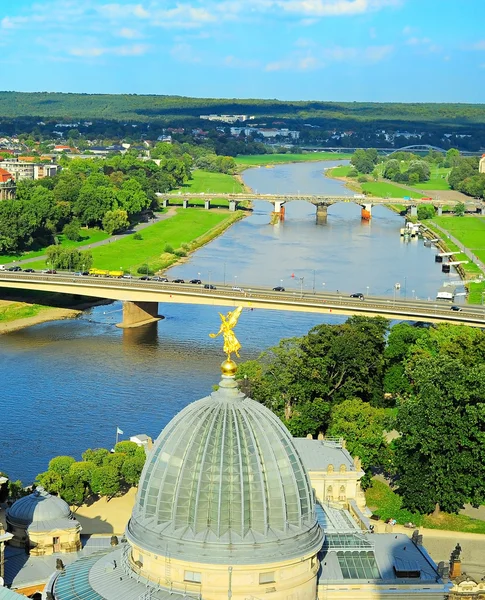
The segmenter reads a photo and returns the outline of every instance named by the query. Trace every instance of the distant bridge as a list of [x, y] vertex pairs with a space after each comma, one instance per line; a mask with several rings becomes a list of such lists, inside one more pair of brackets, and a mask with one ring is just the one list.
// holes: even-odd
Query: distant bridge
[[[437, 197], [425, 197], [416, 199], [405, 196], [407, 190], [403, 190], [403, 197], [385, 198], [368, 196], [363, 194], [345, 195], [280, 194], [268, 194], [246, 193], [231, 194], [225, 193], [188, 193], [180, 192], [176, 194], [158, 193], [157, 195], [164, 207], [168, 207], [175, 199], [182, 200], [183, 208], [188, 208], [191, 202], [202, 200], [207, 211], [211, 208], [211, 201], [217, 199], [223, 199], [228, 201], [230, 210], [235, 211], [241, 202], [258, 200], [272, 203], [276, 214], [284, 216], [284, 205], [289, 202], [300, 201], [308, 202], [316, 206], [317, 222], [326, 222], [328, 207], [337, 203], [355, 203], [362, 207], [362, 217], [367, 219], [371, 218], [373, 205], [383, 205], [396, 204], [403, 205], [409, 209], [411, 216], [417, 216], [417, 206], [423, 204], [434, 205], [438, 210], [438, 216], [442, 213], [442, 207], [461, 203], [462, 200], [441, 199]], [[485, 202], [471, 198], [465, 202], [466, 211], [485, 215]]]
[[[313, 152], [319, 151], [319, 152], [346, 153], [352, 153], [359, 149], [376, 149], [378, 153], [388, 155], [397, 152], [428, 152], [431, 150], [437, 151], [445, 154], [447, 150], [436, 146], [425, 144], [414, 144], [398, 148], [392, 147], [384, 147], [380, 148], [375, 146], [366, 148], [362, 147], [342, 147], [300, 146], [301, 150]], [[481, 156], [484, 151], [460, 151], [461, 156]]]
[[434, 301], [392, 299], [381, 297], [368, 297], [364, 300], [337, 293], [312, 293], [303, 289], [303, 278], [296, 282], [296, 289], [279, 292], [263, 287], [254, 287], [242, 290], [216, 283], [216, 289], [206, 289], [201, 285], [166, 283], [133, 279], [119, 279], [77, 276], [70, 274], [50, 274], [14, 272], [0, 272], [0, 287], [21, 290], [30, 290], [78, 295], [123, 301], [123, 320], [120, 327], [136, 327], [158, 321], [158, 303], [201, 304], [222, 307], [242, 306], [249, 309], [263, 309], [330, 314], [380, 316], [392, 319], [432, 322], [448, 322], [485, 328], [485, 307], [477, 305], [465, 305], [461, 312], [451, 311], [449, 305]]

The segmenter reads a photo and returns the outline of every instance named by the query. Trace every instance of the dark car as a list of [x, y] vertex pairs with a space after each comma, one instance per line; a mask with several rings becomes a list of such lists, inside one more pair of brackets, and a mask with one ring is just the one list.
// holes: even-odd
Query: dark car
[[49, 269], [45, 271], [43, 271], [47, 274], [57, 274], [57, 271], [54, 269]]
[[361, 293], [354, 293], [349, 296], [352, 298], [357, 298], [361, 300], [364, 300], [364, 295]]
[[462, 308], [461, 307], [456, 305], [452, 305], [450, 308], [450, 310], [458, 312], [462, 311]]
[[200, 279], [193, 279], [188, 283], [195, 284], [200, 284], [202, 283]]
[[216, 288], [217, 287], [211, 284], [205, 284], [204, 287], [204, 289], [208, 289], [215, 290]]
[[273, 291], [285, 292], [285, 288], [281, 286], [277, 286], [273, 288]]
[[35, 273], [35, 270], [30, 268], [28, 268], [23, 271], [26, 273]]
[[179, 278], [177, 279], [172, 280], [172, 283], [184, 283], [186, 282], [182, 279]]
[[152, 278], [152, 281], [164, 282], [168, 282], [169, 280], [165, 277], [156, 276]]
[[21, 267], [17, 266], [13, 266], [8, 268], [8, 271], [14, 272], [18, 272], [22, 271]]
[[149, 281], [152, 279], [148, 276], [143, 276], [139, 278], [141, 279], [139, 280], [145, 281]]
[[83, 271], [82, 274], [82, 276], [89, 276], [89, 272], [87, 271]]

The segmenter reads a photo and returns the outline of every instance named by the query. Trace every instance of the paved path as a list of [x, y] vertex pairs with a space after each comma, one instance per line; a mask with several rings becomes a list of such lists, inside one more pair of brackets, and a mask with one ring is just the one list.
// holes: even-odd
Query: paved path
[[[161, 213], [156, 213], [155, 218], [145, 223], [140, 223], [134, 226], [125, 232], [114, 235], [106, 239], [86, 245], [75, 247], [79, 250], [88, 250], [111, 243], [113, 241], [117, 241], [125, 236], [142, 230], [158, 222], [166, 220], [170, 218], [176, 214], [177, 207], [170, 207], [167, 212]], [[10, 266], [27, 264], [47, 259], [47, 255], [43, 255], [27, 259], [15, 260], [9, 263], [5, 263], [6, 267]]]
[[474, 255], [472, 251], [464, 246], [463, 243], [453, 236], [445, 229], [437, 224], [433, 221], [431, 221], [435, 227], [443, 233], [445, 237], [449, 239], [459, 247], [461, 251], [469, 257], [471, 261], [475, 263], [482, 271], [485, 275], [485, 264], [481, 261]]

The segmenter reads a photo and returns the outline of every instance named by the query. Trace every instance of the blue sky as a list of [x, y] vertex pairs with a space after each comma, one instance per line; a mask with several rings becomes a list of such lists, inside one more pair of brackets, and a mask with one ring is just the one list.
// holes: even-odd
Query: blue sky
[[351, 101], [456, 102], [485, 103], [485, 37], [484, 0], [307, 0], [2, 0], [0, 4], [0, 61], [3, 67], [0, 88], [21, 91], [52, 91], [98, 93], [172, 94], [197, 97], [262, 98]]

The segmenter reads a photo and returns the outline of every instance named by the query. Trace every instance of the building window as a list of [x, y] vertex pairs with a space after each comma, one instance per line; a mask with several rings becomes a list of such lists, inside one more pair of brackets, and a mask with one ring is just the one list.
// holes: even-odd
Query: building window
[[261, 584], [265, 584], [274, 583], [275, 581], [275, 573], [273, 572], [268, 572], [264, 573], [260, 573], [259, 576], [259, 583]]
[[184, 581], [194, 583], [200, 584], [201, 582], [201, 572], [184, 571]]

